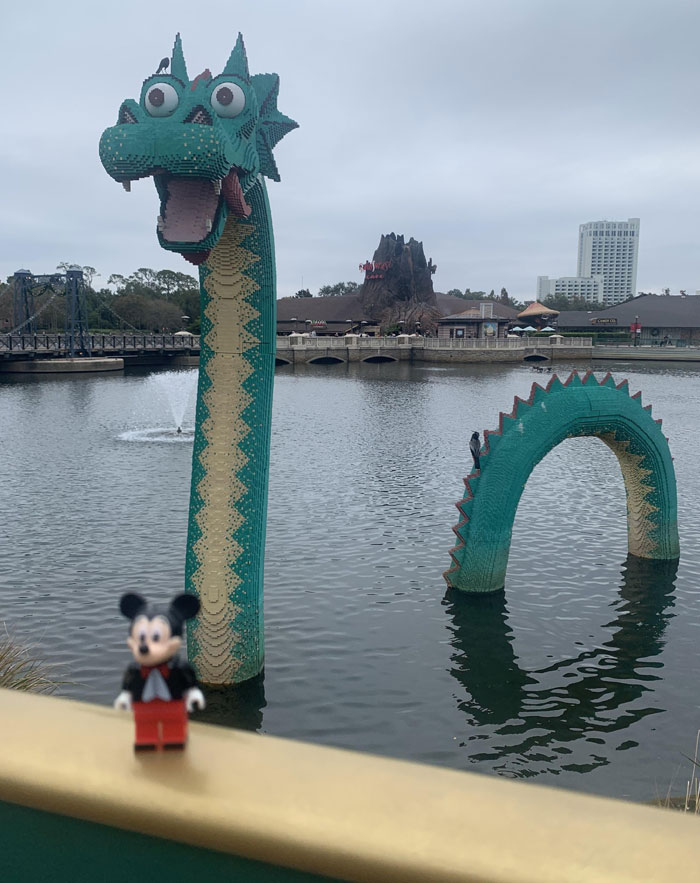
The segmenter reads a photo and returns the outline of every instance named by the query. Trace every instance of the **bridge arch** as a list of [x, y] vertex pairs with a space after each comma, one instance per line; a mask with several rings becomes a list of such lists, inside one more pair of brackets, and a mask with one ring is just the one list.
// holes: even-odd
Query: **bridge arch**
[[454, 565], [443, 575], [450, 586], [468, 592], [495, 592], [504, 587], [514, 519], [523, 489], [534, 467], [551, 450], [568, 437], [597, 436], [615, 453], [622, 471], [627, 499], [628, 535], [628, 553], [637, 557], [660, 560], [676, 560], [679, 556], [676, 483], [671, 454], [659, 421], [652, 419], [650, 406], [642, 407], [640, 393], [631, 396], [626, 379], [617, 385], [609, 373], [601, 382], [590, 372], [582, 378], [575, 372], [563, 383], [555, 374], [545, 388], [533, 383], [528, 401], [516, 397], [512, 413], [500, 415], [498, 431], [485, 431], [480, 470], [465, 478], [466, 495], [456, 504], [462, 518], [453, 529], [458, 543], [450, 552]]
[[339, 357], [330, 355], [324, 355], [320, 356], [314, 357], [308, 360], [308, 364], [324, 364], [328, 365], [333, 364], [344, 364], [345, 360]]
[[383, 354], [381, 355], [372, 355], [361, 359], [362, 363], [378, 363], [395, 362], [400, 361], [396, 357]]

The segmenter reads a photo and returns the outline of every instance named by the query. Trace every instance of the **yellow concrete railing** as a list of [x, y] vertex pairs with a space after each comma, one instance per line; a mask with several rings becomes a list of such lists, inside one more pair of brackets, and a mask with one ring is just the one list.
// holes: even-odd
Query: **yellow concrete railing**
[[[357, 881], [394, 881], [398, 883], [454, 881], [578, 881], [658, 881], [696, 879], [698, 858], [699, 820], [666, 811], [527, 784], [398, 761], [201, 724], [192, 724], [188, 749], [181, 754], [133, 755], [131, 717], [97, 706], [0, 690], [0, 797], [8, 817], [35, 818], [24, 807], [107, 826], [96, 831], [134, 831], [156, 838], [265, 863], [267, 867], [301, 870], [307, 874]], [[137, 865], [132, 879], [155, 879]], [[103, 880], [100, 869], [92, 866], [86, 879]], [[51, 848], [37, 837], [36, 850]]]

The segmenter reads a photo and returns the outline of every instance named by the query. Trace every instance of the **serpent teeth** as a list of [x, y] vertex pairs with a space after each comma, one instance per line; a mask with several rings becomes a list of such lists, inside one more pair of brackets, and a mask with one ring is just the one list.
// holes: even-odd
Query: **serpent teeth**
[[157, 230], [162, 232], [165, 226], [163, 218], [159, 215], [157, 218]]
[[217, 179], [214, 183], [214, 188], [217, 195], [219, 195], [221, 191], [222, 181], [221, 179]]
[[132, 181], [128, 180], [127, 181], [123, 181], [121, 182], [123, 187], [126, 192], [131, 192], [131, 182]]
[[205, 223], [206, 228], [208, 232], [211, 232], [213, 224], [212, 219], [208, 218]]

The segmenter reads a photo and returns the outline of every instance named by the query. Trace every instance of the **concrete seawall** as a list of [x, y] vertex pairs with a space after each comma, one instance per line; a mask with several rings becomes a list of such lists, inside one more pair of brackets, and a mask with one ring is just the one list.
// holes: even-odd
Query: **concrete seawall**
[[635, 347], [608, 347], [598, 346], [593, 349], [592, 359], [599, 360], [636, 361], [700, 362], [700, 349], [690, 348], [660, 347], [649, 347], [645, 346]]
[[124, 360], [120, 358], [64, 358], [62, 359], [40, 359], [5, 361], [0, 364], [0, 371], [8, 373], [43, 374], [63, 374], [88, 373], [114, 371], [124, 371]]
[[122, 371], [126, 368], [196, 368], [199, 363], [199, 355], [146, 353], [119, 357], [91, 357], [49, 359], [41, 358], [6, 360], [0, 360], [0, 373], [41, 375], [66, 374], [76, 374]]
[[398, 361], [441, 363], [464, 363], [507, 362], [515, 363], [530, 360], [552, 362], [578, 360], [591, 360], [592, 346], [536, 346], [497, 348], [449, 348], [401, 346], [397, 347], [366, 346], [304, 346], [284, 347], [278, 341], [277, 362], [283, 364], [323, 364], [347, 362], [375, 362]]

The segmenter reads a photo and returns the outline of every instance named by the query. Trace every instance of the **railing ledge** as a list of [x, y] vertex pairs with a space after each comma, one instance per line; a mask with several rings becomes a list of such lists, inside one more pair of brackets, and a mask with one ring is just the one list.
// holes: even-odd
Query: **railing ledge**
[[[93, 705], [0, 690], [0, 719], [5, 723], [0, 761], [0, 801], [190, 845], [320, 875], [366, 881], [483, 881], [491, 883], [575, 880], [579, 883], [695, 879], [699, 820], [660, 810], [534, 785], [383, 758], [197, 723], [191, 725], [190, 744], [183, 753], [133, 755], [131, 716]], [[33, 843], [51, 865], [51, 840]], [[90, 868], [96, 880], [100, 869]]]

